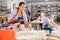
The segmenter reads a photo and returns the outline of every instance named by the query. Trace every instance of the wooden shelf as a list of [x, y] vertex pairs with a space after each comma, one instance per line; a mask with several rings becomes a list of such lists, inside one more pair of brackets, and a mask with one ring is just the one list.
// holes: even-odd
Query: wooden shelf
[[[33, 14], [32, 17], [33, 15], [38, 14], [39, 11], [41, 11], [45, 13], [48, 12], [49, 14], [53, 14], [58, 16], [59, 12], [58, 14], [58, 10], [60, 10], [60, 4], [49, 4], [45, 5], [39, 4], [41, 5], [36, 6], [38, 5], [31, 5], [31, 14]], [[35, 11], [35, 14], [34, 13]]]

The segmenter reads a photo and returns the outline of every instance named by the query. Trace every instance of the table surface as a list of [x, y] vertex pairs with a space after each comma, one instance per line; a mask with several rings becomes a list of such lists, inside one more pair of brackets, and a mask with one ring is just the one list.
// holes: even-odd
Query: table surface
[[30, 23], [43, 23], [43, 21], [33, 20], [35, 21], [31, 21]]
[[16, 39], [33, 39], [38, 38], [38, 39], [46, 36], [47, 32], [46, 34], [45, 30], [41, 30], [37, 31], [35, 30], [33, 31], [22, 31], [16, 32]]

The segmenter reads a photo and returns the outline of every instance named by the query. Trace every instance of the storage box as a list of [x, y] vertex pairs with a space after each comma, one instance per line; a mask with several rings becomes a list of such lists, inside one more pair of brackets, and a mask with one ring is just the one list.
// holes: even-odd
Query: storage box
[[15, 34], [14, 30], [0, 30], [0, 40], [15, 40]]

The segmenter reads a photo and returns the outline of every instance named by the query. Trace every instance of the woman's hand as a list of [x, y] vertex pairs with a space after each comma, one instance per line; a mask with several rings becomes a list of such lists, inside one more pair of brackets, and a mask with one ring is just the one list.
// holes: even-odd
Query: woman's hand
[[40, 18], [41, 21], [43, 21], [43, 18]]
[[20, 11], [15, 17], [10, 20], [12, 22], [13, 22], [18, 19], [19, 15], [20, 17], [21, 15]]
[[18, 19], [18, 15], [14, 18], [17, 19]]
[[24, 20], [23, 20], [26, 27], [30, 28], [30, 30], [32, 30], [32, 26], [28, 21]]
[[10, 22], [13, 22], [18, 19], [18, 16], [16, 16], [16, 17], [11, 19]]
[[21, 24], [20, 23], [16, 23], [14, 24], [9, 24], [11, 25], [7, 27], [9, 28], [12, 28], [17, 26]]

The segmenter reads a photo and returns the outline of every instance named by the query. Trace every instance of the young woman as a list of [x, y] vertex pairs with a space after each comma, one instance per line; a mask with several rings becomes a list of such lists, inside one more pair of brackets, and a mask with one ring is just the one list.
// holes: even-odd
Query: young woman
[[19, 6], [16, 10], [12, 11], [12, 12], [8, 18], [8, 23], [11, 24], [7, 27], [9, 28], [19, 25], [20, 25], [21, 21], [23, 21], [25, 25], [26, 26], [30, 28], [30, 30], [32, 30], [32, 26], [31, 28], [30, 23], [28, 23], [27, 18], [27, 16], [25, 12], [24, 11], [26, 6], [24, 2], [21, 2], [20, 1]]

